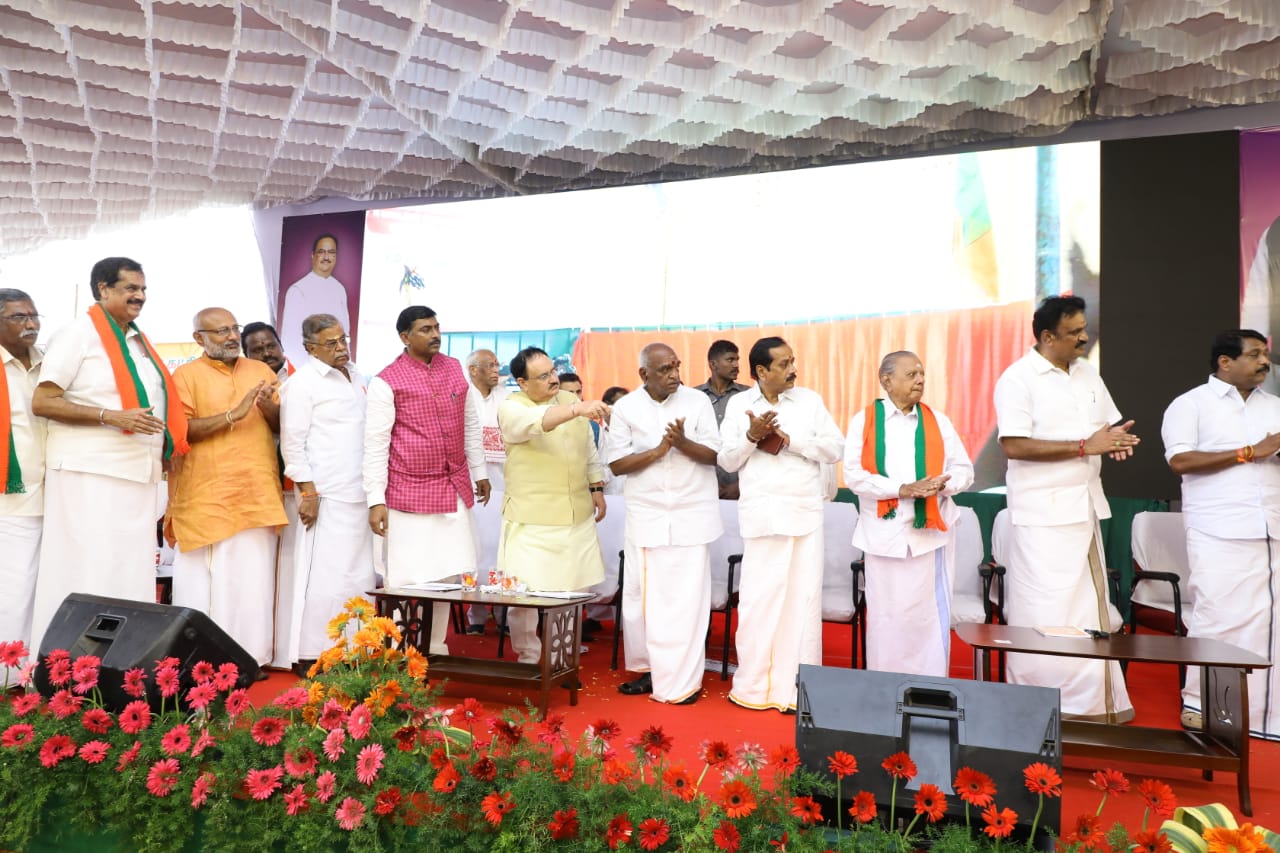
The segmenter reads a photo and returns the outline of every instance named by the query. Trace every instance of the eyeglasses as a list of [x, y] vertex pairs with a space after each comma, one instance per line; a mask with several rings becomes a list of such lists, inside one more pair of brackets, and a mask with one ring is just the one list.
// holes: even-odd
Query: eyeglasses
[[533, 377], [537, 381], [542, 382], [546, 382], [553, 378], [558, 377], [558, 371], [552, 370]]
[[4, 315], [3, 319], [16, 325], [24, 325], [30, 322], [39, 323], [43, 316], [37, 313], [16, 313], [9, 315]]
[[215, 329], [197, 329], [196, 331], [203, 333], [216, 335], [222, 337], [228, 336], [233, 333], [237, 335], [241, 334], [242, 326], [238, 325], [220, 327]]
[[331, 350], [337, 350], [340, 346], [345, 349], [348, 345], [348, 337], [344, 335], [337, 338], [323, 341], [309, 340], [307, 342], [313, 345]]

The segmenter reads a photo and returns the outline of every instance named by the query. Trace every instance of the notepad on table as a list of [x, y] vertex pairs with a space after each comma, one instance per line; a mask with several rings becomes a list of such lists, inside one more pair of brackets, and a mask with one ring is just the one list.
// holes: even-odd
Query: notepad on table
[[1069, 626], [1038, 626], [1034, 629], [1043, 636], [1048, 637], [1077, 638], [1086, 638], [1090, 636], [1085, 630], [1077, 627]]

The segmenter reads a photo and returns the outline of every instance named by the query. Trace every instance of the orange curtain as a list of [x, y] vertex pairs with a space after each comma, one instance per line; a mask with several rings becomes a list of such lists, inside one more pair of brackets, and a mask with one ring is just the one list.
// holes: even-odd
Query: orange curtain
[[584, 381], [584, 394], [597, 400], [608, 386], [639, 387], [638, 354], [644, 345], [658, 340], [674, 348], [682, 363], [681, 373], [684, 383], [695, 386], [707, 380], [706, 353], [712, 341], [723, 338], [737, 343], [743, 359], [739, 381], [750, 384], [747, 356], [751, 345], [761, 337], [776, 335], [785, 338], [797, 355], [798, 383], [818, 392], [843, 431], [854, 414], [881, 394], [876, 374], [883, 355], [903, 348], [918, 353], [926, 367], [926, 402], [951, 418], [969, 453], [975, 457], [996, 426], [991, 393], [1000, 374], [1032, 345], [1030, 301], [982, 308], [859, 318], [829, 322], [720, 329], [608, 330], [583, 332], [573, 350], [573, 363]]

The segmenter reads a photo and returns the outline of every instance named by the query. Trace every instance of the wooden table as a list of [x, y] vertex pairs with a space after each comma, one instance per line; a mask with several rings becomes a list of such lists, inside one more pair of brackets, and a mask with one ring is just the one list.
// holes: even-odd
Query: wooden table
[[[530, 595], [491, 594], [458, 590], [434, 591], [406, 588], [381, 588], [368, 592], [374, 597], [378, 614], [393, 619], [402, 632], [401, 649], [412, 646], [428, 654], [428, 679], [448, 678], [469, 683], [530, 686], [540, 688], [539, 711], [546, 716], [552, 687], [562, 681], [569, 690], [570, 705], [576, 706], [578, 701], [582, 606], [594, 600], [595, 596], [587, 595], [571, 599]], [[429, 654], [429, 648], [434, 603], [533, 608], [543, 617], [541, 661], [534, 663]]]
[[1046, 637], [1029, 627], [966, 623], [955, 626], [958, 637], [973, 647], [975, 679], [984, 679], [990, 652], [1024, 653], [1108, 660], [1178, 664], [1200, 668], [1203, 721], [1200, 730], [1174, 730], [1071, 720], [1062, 721], [1063, 753], [1113, 760], [1117, 755], [1155, 764], [1198, 767], [1208, 781], [1216, 769], [1236, 772], [1240, 809], [1247, 817], [1252, 815], [1249, 781], [1249, 734], [1247, 673], [1271, 666], [1266, 659], [1224, 642], [1208, 639], [1142, 634], [1118, 634], [1102, 639]]

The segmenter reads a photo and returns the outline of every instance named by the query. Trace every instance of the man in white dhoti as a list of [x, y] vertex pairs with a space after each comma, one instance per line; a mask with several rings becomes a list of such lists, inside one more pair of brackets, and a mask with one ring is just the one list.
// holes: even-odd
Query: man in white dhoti
[[796, 361], [791, 347], [780, 337], [758, 339], [749, 352], [749, 364], [757, 387], [731, 396], [726, 407], [717, 462], [726, 471], [739, 473], [739, 522], [744, 545], [735, 642], [739, 664], [728, 699], [736, 704], [753, 709], [773, 708], [790, 714], [795, 710], [799, 664], [821, 665], [821, 599], [824, 556], [823, 535], [825, 489], [822, 465], [839, 462], [845, 441], [818, 393], [796, 385]]
[[32, 396], [32, 414], [47, 418], [44, 526], [32, 624], [32, 649], [37, 650], [52, 619], [66, 595], [75, 592], [143, 601], [155, 601], [155, 562], [158, 483], [170, 454], [187, 452], [187, 423], [180, 398], [164, 363], [135, 322], [146, 301], [146, 280], [140, 264], [125, 257], [99, 260], [90, 273], [90, 287], [96, 304], [53, 336], [41, 367], [40, 383]]
[[[506, 452], [497, 418], [498, 407], [510, 392], [502, 382], [500, 374], [500, 364], [493, 351], [481, 349], [471, 352], [466, 359], [466, 369], [479, 414], [486, 469], [492, 492], [504, 492], [504, 469]], [[468, 634], [483, 635], [490, 611], [494, 611], [499, 623], [505, 608], [493, 608], [482, 605], [471, 605], [468, 609]], [[478, 544], [479, 570], [496, 567], [496, 549], [486, 556], [482, 542]], [[486, 506], [475, 511], [501, 512], [499, 507], [490, 508]]]
[[310, 357], [281, 389], [281, 444], [286, 476], [295, 483], [300, 497], [298, 537], [294, 545], [294, 582], [291, 656], [299, 672], [308, 667], [333, 643], [326, 631], [329, 622], [350, 598], [364, 594], [374, 586], [373, 547], [362, 477], [366, 403], [365, 380], [349, 357], [346, 333], [334, 315], [313, 315], [302, 322]]
[[173, 604], [204, 611], [261, 665], [273, 660], [275, 573], [279, 531], [287, 522], [283, 507], [275, 435], [280, 425], [275, 373], [263, 362], [241, 357], [240, 328], [229, 310], [208, 307], [195, 316], [193, 338], [205, 349], [202, 356], [178, 368], [173, 376], [189, 419], [190, 454], [170, 481], [170, 501], [166, 516], [167, 533], [178, 549], [174, 559]]
[[[406, 350], [369, 382], [364, 447], [363, 479], [370, 528], [387, 541], [386, 587], [441, 580], [478, 567], [471, 509], [477, 497], [487, 503], [490, 493], [481, 440], [478, 412], [460, 361], [440, 352], [442, 340], [437, 314], [426, 306], [410, 306], [399, 313], [396, 326]], [[433, 606], [429, 652], [433, 654], [449, 654], [446, 642], [449, 608], [443, 603]]]
[[[1276, 609], [1280, 594], [1280, 476], [1280, 399], [1261, 388], [1270, 371], [1270, 354], [1263, 334], [1252, 329], [1221, 332], [1212, 343], [1210, 365], [1213, 371], [1207, 382], [1177, 397], [1165, 412], [1162, 430], [1166, 458], [1173, 471], [1182, 477], [1182, 494], [1193, 605], [1186, 623], [1188, 636], [1222, 640], [1274, 661], [1280, 660], [1280, 637]], [[1274, 667], [1249, 673], [1249, 723], [1251, 735], [1273, 740], [1280, 739], [1280, 674]], [[1193, 669], [1182, 692], [1184, 726], [1202, 728], [1200, 679]]]
[[[604, 519], [603, 472], [587, 418], [602, 419], [609, 409], [600, 401], [580, 401], [574, 393], [562, 391], [551, 359], [542, 350], [532, 346], [518, 352], [509, 367], [520, 388], [500, 404], [499, 419], [508, 456], [497, 568], [518, 578], [534, 591], [581, 591], [603, 580], [604, 569], [595, 523]], [[508, 620], [513, 646], [521, 663], [537, 663], [542, 653], [536, 637], [536, 612], [528, 608], [510, 608]]]
[[[1010, 624], [1029, 626], [1071, 626], [1096, 630], [1110, 628], [1108, 590], [1099, 521], [1111, 516], [1100, 480], [1100, 456], [1107, 454], [1120, 461], [1131, 456], [1140, 439], [1129, 432], [1133, 421], [1111, 426], [1122, 418], [1097, 370], [1083, 358], [1088, 341], [1084, 299], [1069, 296], [1046, 298], [1033, 315], [1034, 348], [1002, 373], [994, 392], [1000, 444], [1010, 460], [1006, 479], [1013, 534], [1006, 565], [1006, 616]], [[1077, 718], [1124, 722], [1134, 716], [1118, 663], [1069, 658], [1008, 655], [1008, 681], [1061, 689], [1061, 713]]]
[[879, 382], [887, 395], [853, 417], [846, 437], [844, 463], [846, 484], [859, 498], [859, 517], [851, 543], [864, 552], [868, 669], [943, 677], [949, 673], [951, 621], [950, 606], [954, 573], [954, 525], [959, 512], [950, 496], [973, 484], [973, 466], [950, 419], [921, 402], [925, 387], [925, 368], [916, 354], [902, 351], [886, 354], [879, 368]]
[[643, 387], [620, 398], [610, 414], [608, 457], [615, 475], [625, 476], [626, 520], [624, 543], [626, 568], [621, 608], [627, 669], [643, 675], [619, 686], [620, 692], [630, 695], [652, 694], [654, 700], [672, 704], [692, 704], [700, 695], [705, 667], [705, 644], [710, 608], [710, 544], [722, 534], [714, 465], [720, 442], [714, 411], [705, 395], [681, 384], [679, 359], [673, 349], [662, 343], [650, 343], [641, 352], [639, 373]]
[[[0, 540], [0, 626], [0, 642], [15, 640], [28, 641], [31, 636], [32, 616], [43, 523], [43, 491], [46, 420], [32, 415], [31, 400], [38, 382], [43, 354], [35, 345], [42, 325], [31, 297], [21, 290], [5, 288], [0, 289], [0, 412]], [[4, 666], [0, 663], [0, 680], [12, 685], [16, 670], [6, 675]]]
[[285, 355], [295, 364], [301, 364], [308, 356], [300, 327], [305, 318], [314, 314], [324, 313], [336, 316], [344, 329], [350, 329], [349, 301], [346, 287], [333, 275], [338, 259], [338, 242], [332, 234], [322, 234], [315, 239], [311, 255], [312, 270], [285, 290], [279, 326]]

